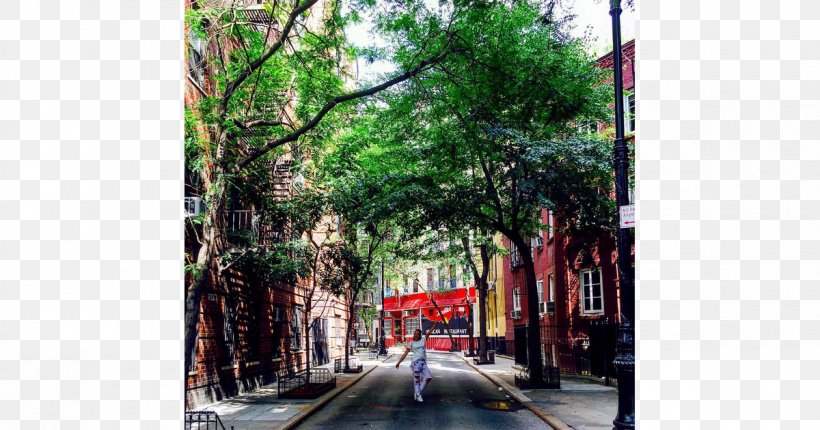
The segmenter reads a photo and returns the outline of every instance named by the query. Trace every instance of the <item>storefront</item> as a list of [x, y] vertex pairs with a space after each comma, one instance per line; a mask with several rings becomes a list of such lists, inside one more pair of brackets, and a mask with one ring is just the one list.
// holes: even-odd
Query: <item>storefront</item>
[[[477, 319], [475, 315], [477, 310], [475, 288], [466, 289], [462, 288], [432, 294], [434, 299], [439, 308], [446, 312], [449, 307], [453, 314], [447, 319], [447, 323], [439, 323], [432, 333], [426, 344], [428, 349], [449, 351], [452, 346], [450, 338], [463, 349], [468, 349], [469, 335], [469, 318], [473, 319], [473, 335], [477, 340], [478, 332]], [[397, 343], [405, 343], [411, 339], [415, 330], [420, 328], [425, 333], [434, 323], [431, 319], [436, 319], [437, 311], [433, 303], [424, 292], [396, 297], [388, 297], [384, 299], [385, 307], [385, 318], [384, 323], [386, 336], [385, 343], [388, 348]]]

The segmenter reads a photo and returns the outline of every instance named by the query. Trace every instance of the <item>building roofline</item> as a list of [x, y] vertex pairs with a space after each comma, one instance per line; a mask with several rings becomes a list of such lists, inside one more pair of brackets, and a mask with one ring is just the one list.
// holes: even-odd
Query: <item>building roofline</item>
[[[621, 48], [623, 50], [634, 45], [635, 44], [635, 40], [634, 38], [624, 43], [622, 43]], [[613, 51], [609, 51], [609, 52], [598, 58], [597, 58], [596, 62], [600, 63], [601, 62], [608, 57], [610, 57], [613, 55]]]

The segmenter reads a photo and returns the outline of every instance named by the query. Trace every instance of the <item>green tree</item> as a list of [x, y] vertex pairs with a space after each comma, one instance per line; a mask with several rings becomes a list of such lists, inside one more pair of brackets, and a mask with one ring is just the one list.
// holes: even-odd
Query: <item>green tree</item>
[[[550, 19], [535, 2], [519, 1], [511, 4], [491, 3], [465, 11], [450, 24], [459, 30], [457, 55], [451, 55], [434, 65], [425, 77], [380, 95], [385, 106], [366, 124], [370, 145], [360, 159], [368, 163], [375, 189], [374, 201], [402, 215], [404, 227], [464, 226], [503, 233], [522, 257], [526, 277], [529, 314], [528, 353], [530, 364], [541, 363], [540, 341], [535, 274], [529, 240], [539, 229], [538, 215], [543, 207], [555, 211], [568, 234], [600, 234], [613, 226], [614, 204], [606, 194], [610, 188], [609, 143], [578, 132], [578, 123], [605, 120], [610, 97], [601, 72], [580, 41], [570, 38], [561, 30], [562, 21]], [[542, 380], [542, 367], [534, 364], [529, 368], [534, 384]]]
[[[186, 287], [185, 352], [186, 369], [191, 367], [198, 328], [201, 297], [208, 286], [221, 284], [228, 257], [227, 212], [229, 186], [252, 182], [270, 173], [272, 164], [284, 153], [303, 147], [320, 146], [327, 137], [332, 136], [354, 111], [349, 102], [368, 97], [422, 74], [448, 54], [454, 35], [438, 22], [415, 12], [417, 0], [393, 6], [410, 21], [409, 26], [418, 29], [413, 35], [426, 39], [424, 45], [404, 45], [398, 62], [399, 71], [374, 86], [351, 91], [345, 89], [345, 80], [349, 78], [344, 62], [358, 54], [345, 42], [344, 27], [356, 14], [342, 15], [342, 0], [327, 0], [322, 15], [311, 17], [312, 8], [321, 0], [265, 1], [265, 20], [256, 20], [241, 8], [231, 7], [219, 0], [198, 0], [186, 13], [186, 26], [191, 29], [187, 41], [201, 78], [188, 76], [200, 97], [198, 105], [186, 111], [186, 163], [205, 192], [206, 209], [194, 229], [198, 235], [198, 248], [186, 269], [194, 275]], [[371, 1], [353, 2], [353, 11], [374, 6]], [[271, 264], [285, 264], [266, 250], [261, 252]]]

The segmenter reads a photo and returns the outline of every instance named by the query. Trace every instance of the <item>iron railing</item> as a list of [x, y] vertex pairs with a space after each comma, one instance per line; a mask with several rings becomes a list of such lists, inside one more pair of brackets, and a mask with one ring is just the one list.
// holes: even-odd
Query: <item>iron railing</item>
[[615, 347], [617, 336], [618, 324], [603, 320], [591, 322], [584, 327], [550, 324], [541, 326], [541, 338], [545, 348], [545, 361], [560, 368], [561, 373], [595, 377], [603, 379], [609, 385], [614, 379], [616, 373], [613, 362], [615, 357]]
[[306, 370], [302, 370], [289, 375], [283, 371], [278, 378], [278, 394], [279, 398], [315, 398], [330, 390], [336, 386], [336, 379], [331, 373], [329, 369], [321, 368], [311, 368], [309, 376]]
[[[186, 411], [185, 413], [184, 430], [208, 430], [212, 428], [215, 430], [225, 430], [225, 427], [221, 421], [217, 413], [213, 411]], [[231, 430], [233, 430], [233, 426], [231, 426]]]
[[228, 223], [227, 227], [229, 231], [236, 234], [240, 233], [244, 236], [257, 242], [262, 245], [268, 245], [273, 243], [284, 242], [288, 240], [287, 231], [275, 230], [269, 225], [261, 220], [257, 211], [253, 210], [233, 210], [228, 213]]

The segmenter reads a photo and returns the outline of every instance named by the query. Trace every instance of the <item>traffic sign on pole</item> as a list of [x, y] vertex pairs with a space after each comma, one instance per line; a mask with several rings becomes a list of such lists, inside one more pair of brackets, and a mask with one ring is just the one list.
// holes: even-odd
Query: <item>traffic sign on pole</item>
[[626, 205], [620, 207], [620, 228], [635, 228], [635, 209], [634, 205]]

